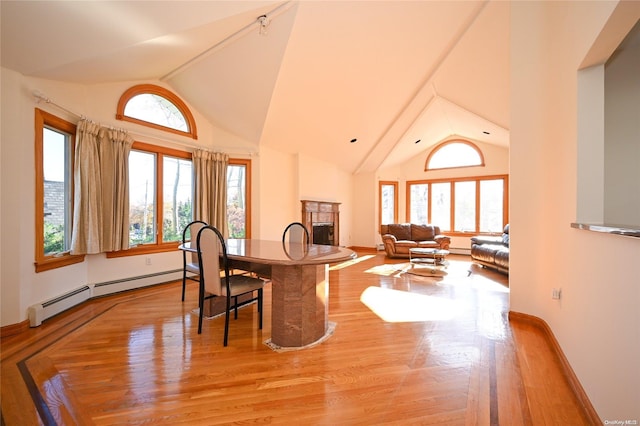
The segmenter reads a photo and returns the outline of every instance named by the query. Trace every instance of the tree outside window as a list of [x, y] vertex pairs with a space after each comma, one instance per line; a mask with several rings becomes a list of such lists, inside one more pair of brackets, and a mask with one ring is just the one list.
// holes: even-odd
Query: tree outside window
[[193, 220], [192, 208], [193, 192], [193, 171], [190, 153], [137, 142], [135, 142], [129, 155], [129, 230], [130, 246], [143, 251], [174, 247], [182, 238], [182, 231], [187, 224]]
[[249, 186], [251, 169], [250, 166], [250, 160], [234, 159], [230, 159], [227, 169], [227, 210], [228, 232], [229, 238], [250, 238], [250, 199], [248, 190]]

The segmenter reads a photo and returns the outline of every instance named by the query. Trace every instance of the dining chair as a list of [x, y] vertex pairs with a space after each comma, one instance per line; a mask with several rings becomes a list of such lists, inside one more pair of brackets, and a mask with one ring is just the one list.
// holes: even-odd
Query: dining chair
[[311, 241], [309, 232], [305, 226], [305, 225], [300, 222], [291, 222], [285, 229], [282, 236], [282, 242], [299, 243], [309, 245]]
[[[198, 263], [198, 257], [197, 252], [193, 251], [189, 252], [183, 249], [183, 267], [182, 290], [182, 302], [185, 298], [186, 280], [188, 279], [199, 282], [200, 280], [200, 271]], [[205, 221], [196, 220], [187, 224], [183, 230], [182, 237], [182, 244], [189, 242], [194, 242], [201, 228], [208, 225]], [[195, 274], [197, 275], [187, 275], [188, 273]]]
[[[199, 313], [198, 334], [201, 334], [205, 300], [215, 297], [226, 297], [224, 344], [226, 348], [228, 341], [229, 320], [230, 310], [234, 309], [234, 318], [237, 319], [238, 308], [256, 300], [259, 319], [259, 329], [262, 329], [262, 313], [264, 280], [246, 274], [238, 275], [231, 275], [229, 265], [226, 246], [224, 238], [217, 228], [209, 225], [202, 228], [197, 234], [197, 250], [200, 272]], [[244, 298], [239, 302], [238, 297], [249, 293], [251, 298]], [[253, 298], [254, 292], [258, 294]]]

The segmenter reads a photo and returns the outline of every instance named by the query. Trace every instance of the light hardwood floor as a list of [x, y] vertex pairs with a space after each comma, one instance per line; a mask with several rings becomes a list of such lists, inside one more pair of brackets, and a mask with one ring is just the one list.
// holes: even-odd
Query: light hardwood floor
[[384, 255], [361, 253], [358, 260], [331, 267], [329, 321], [336, 324], [334, 334], [321, 344], [298, 351], [275, 352], [263, 343], [270, 335], [270, 284], [265, 291], [264, 328], [258, 331], [255, 305], [241, 309], [237, 320], [231, 320], [229, 346], [222, 346], [223, 318], [204, 321], [202, 335], [197, 335], [197, 283], [188, 283], [186, 302], [181, 302], [181, 283], [177, 282], [96, 299], [44, 322], [41, 326], [2, 340], [1, 420], [7, 425], [63, 424], [96, 425], [135, 424], [203, 424], [409, 425], [413, 424], [490, 425], [588, 424], [588, 420], [547, 340], [536, 326], [508, 320], [509, 292], [507, 277], [470, 264], [468, 257], [451, 255], [447, 276], [437, 279], [404, 272], [407, 261], [386, 259]]

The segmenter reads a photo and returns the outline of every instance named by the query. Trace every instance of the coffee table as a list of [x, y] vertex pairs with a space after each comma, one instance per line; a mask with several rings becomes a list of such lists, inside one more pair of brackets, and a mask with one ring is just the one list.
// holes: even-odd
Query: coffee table
[[445, 265], [446, 256], [451, 253], [447, 250], [438, 249], [430, 248], [410, 248], [409, 251], [409, 259], [410, 263], [414, 264], [419, 263], [427, 263], [432, 264], [435, 266], [441, 265]]
[[411, 248], [409, 251], [409, 261], [412, 269], [419, 264], [424, 264], [428, 265], [431, 273], [435, 276], [447, 275], [443, 270], [447, 267], [446, 256], [451, 253], [447, 250], [429, 248]]

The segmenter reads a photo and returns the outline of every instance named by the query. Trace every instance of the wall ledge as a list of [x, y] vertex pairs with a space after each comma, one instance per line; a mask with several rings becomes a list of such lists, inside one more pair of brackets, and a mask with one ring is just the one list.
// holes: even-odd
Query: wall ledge
[[609, 225], [603, 224], [572, 223], [571, 223], [571, 227], [577, 229], [595, 232], [611, 234], [637, 238], [640, 238], [640, 229], [636, 226]]

